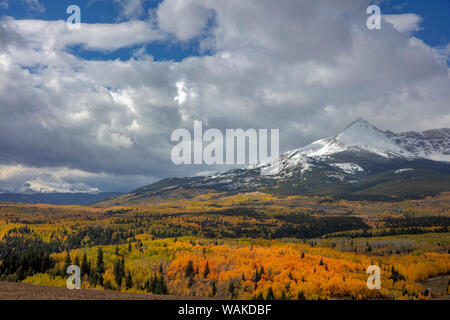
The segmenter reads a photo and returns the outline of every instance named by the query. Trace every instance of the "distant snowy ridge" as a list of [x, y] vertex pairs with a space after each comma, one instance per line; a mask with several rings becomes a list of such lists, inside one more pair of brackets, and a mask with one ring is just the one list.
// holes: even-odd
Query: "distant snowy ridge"
[[19, 193], [29, 194], [38, 193], [81, 193], [96, 194], [100, 193], [100, 189], [91, 187], [86, 184], [82, 183], [74, 183], [72, 184], [60, 179], [55, 178], [48, 174], [43, 174], [38, 176], [30, 178], [20, 187], [14, 192]]
[[5, 193], [9, 193], [10, 191], [6, 189], [2, 188], [0, 188], [0, 194]]

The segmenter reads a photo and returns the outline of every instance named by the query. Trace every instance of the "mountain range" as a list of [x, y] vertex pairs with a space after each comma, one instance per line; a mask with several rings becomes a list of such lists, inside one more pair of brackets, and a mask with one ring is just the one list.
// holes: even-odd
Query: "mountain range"
[[79, 193], [96, 194], [100, 193], [100, 189], [91, 187], [89, 185], [82, 183], [70, 183], [61, 179], [58, 179], [49, 174], [42, 174], [31, 178], [24, 182], [15, 192], [18, 193], [28, 194], [41, 193]]
[[0, 194], [5, 193], [30, 194], [36, 194], [41, 193], [45, 194], [54, 193], [75, 193], [98, 194], [100, 193], [100, 190], [83, 183], [70, 183], [62, 179], [55, 177], [50, 174], [42, 174], [30, 177], [19, 186], [11, 190], [4, 188], [0, 188]]
[[118, 192], [113, 192], [105, 193], [84, 183], [70, 183], [62, 179], [56, 178], [49, 174], [41, 174], [29, 178], [18, 187], [11, 191], [6, 189], [0, 189], [0, 202], [17, 203], [35, 203], [59, 205], [87, 205], [106, 200], [122, 194]]
[[113, 204], [140, 204], [163, 197], [184, 197], [211, 191], [228, 193], [253, 192], [257, 191], [285, 195], [328, 195], [348, 197], [413, 197], [431, 195], [450, 190], [450, 129], [446, 128], [419, 132], [396, 133], [380, 130], [364, 119], [358, 119], [336, 135], [318, 140], [306, 146], [285, 152], [273, 162], [254, 165], [241, 169], [235, 169], [222, 173], [207, 173], [203, 175], [180, 178], [165, 179], [112, 200]]

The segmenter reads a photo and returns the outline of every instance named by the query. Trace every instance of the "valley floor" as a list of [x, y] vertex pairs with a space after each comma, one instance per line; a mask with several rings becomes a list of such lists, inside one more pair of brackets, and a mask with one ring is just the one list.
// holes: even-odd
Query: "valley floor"
[[[223, 196], [216, 194], [203, 194], [187, 199], [172, 199], [146, 206], [106, 207], [57, 206], [30, 204], [0, 204], [0, 280], [12, 283], [0, 283], [0, 299], [59, 299], [82, 300], [153, 299], [165, 300], [206, 297], [219, 299], [270, 300], [377, 299], [410, 300], [447, 299], [450, 287], [450, 193], [418, 199], [389, 201], [345, 200], [326, 197], [277, 197], [267, 194], [254, 193]], [[67, 267], [73, 264], [80, 267], [83, 291], [66, 290]], [[378, 266], [381, 279], [381, 290], [372, 290], [367, 287], [368, 266]]]

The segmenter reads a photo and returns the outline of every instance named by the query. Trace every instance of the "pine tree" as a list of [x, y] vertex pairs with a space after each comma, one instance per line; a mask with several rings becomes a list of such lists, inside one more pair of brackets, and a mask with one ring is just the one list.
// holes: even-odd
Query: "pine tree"
[[275, 296], [274, 298], [274, 295], [272, 287], [269, 287], [268, 291], [266, 295], [266, 299], [264, 300], [274, 300]]
[[79, 267], [80, 267], [80, 263], [78, 255], [77, 255], [74, 260], [73, 264]]
[[122, 278], [125, 278], [125, 261], [123, 257], [122, 257], [120, 261], [120, 266], [121, 274]]
[[185, 269], [185, 277], [187, 278], [191, 277], [191, 274], [192, 276], [194, 272], [194, 268], [192, 260], [189, 260], [187, 265]]
[[157, 277], [154, 275], [152, 275], [150, 279], [148, 281], [148, 291], [154, 293], [155, 293], [156, 287]]
[[235, 287], [233, 282], [231, 280], [228, 285], [228, 291], [231, 295], [231, 298], [234, 298], [235, 296]]
[[394, 268], [394, 266], [392, 266], [391, 269], [391, 277], [390, 275], [389, 279], [392, 279], [394, 283], [398, 281], [405, 280], [406, 280], [405, 276], [403, 275]]
[[188, 288], [191, 288], [192, 287], [194, 283], [194, 279], [193, 274], [189, 276], [188, 281], [188, 285], [187, 283]]
[[105, 290], [114, 290], [114, 288], [110, 280], [107, 280], [104, 285]]
[[98, 276], [96, 272], [95, 273], [94, 269], [90, 269], [89, 277], [89, 281], [92, 285], [96, 286], [98, 283]]
[[66, 273], [68, 268], [71, 264], [71, 260], [69, 250], [67, 250], [66, 255], [64, 262], [63, 273], [64, 274]]
[[261, 280], [261, 276], [257, 268], [256, 267], [255, 273], [252, 280], [253, 280], [254, 283], [256, 283], [260, 281]]
[[90, 265], [87, 259], [87, 256], [85, 252], [82, 259], [81, 268], [81, 274], [84, 275], [89, 275], [90, 273]]
[[132, 276], [130, 271], [129, 270], [127, 275], [125, 284], [127, 289], [131, 289], [133, 287], [133, 283]]
[[156, 276], [154, 281], [155, 281], [153, 293], [156, 294], [160, 294], [164, 295], [168, 294], [168, 290], [167, 286], [165, 282], [164, 276], [160, 272], [159, 276]]
[[98, 251], [96, 265], [97, 281], [102, 287], [103, 285], [103, 274], [105, 271], [104, 263], [103, 258], [103, 252], [101, 248], [99, 246]]
[[256, 297], [255, 295], [255, 300], [261, 300], [259, 301], [264, 300], [262, 292], [260, 292]]
[[113, 271], [116, 283], [118, 287], [119, 290], [122, 284], [123, 274], [121, 260], [117, 260], [114, 265]]
[[217, 293], [216, 281], [214, 278], [211, 282], [211, 296], [215, 296]]
[[203, 274], [203, 278], [205, 278], [205, 280], [208, 276], [210, 272], [209, 264], [207, 260]]
[[151, 292], [150, 281], [151, 280], [147, 279], [144, 284], [144, 289], [147, 293]]
[[103, 253], [102, 248], [99, 247], [98, 249], [97, 256], [96, 265], [96, 269], [97, 273], [102, 274], [105, 272], [104, 262], [103, 257]]
[[306, 300], [305, 293], [304, 295], [303, 291], [299, 291], [297, 296], [297, 300]]

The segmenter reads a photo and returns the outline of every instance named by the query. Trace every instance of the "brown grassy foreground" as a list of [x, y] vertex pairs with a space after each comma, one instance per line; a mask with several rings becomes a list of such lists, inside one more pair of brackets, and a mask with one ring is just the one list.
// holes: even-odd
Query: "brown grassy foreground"
[[427, 288], [430, 294], [431, 299], [446, 300], [450, 300], [450, 292], [448, 286], [450, 282], [450, 275], [443, 275], [445, 276], [440, 276], [431, 278], [420, 282], [423, 287]]
[[[0, 300], [183, 300], [191, 298], [169, 295], [163, 295], [139, 294], [115, 292], [91, 289], [87, 290], [71, 290], [59, 287], [53, 287], [38, 285], [33, 285], [24, 283], [0, 282]], [[197, 297], [196, 299], [202, 299]]]

